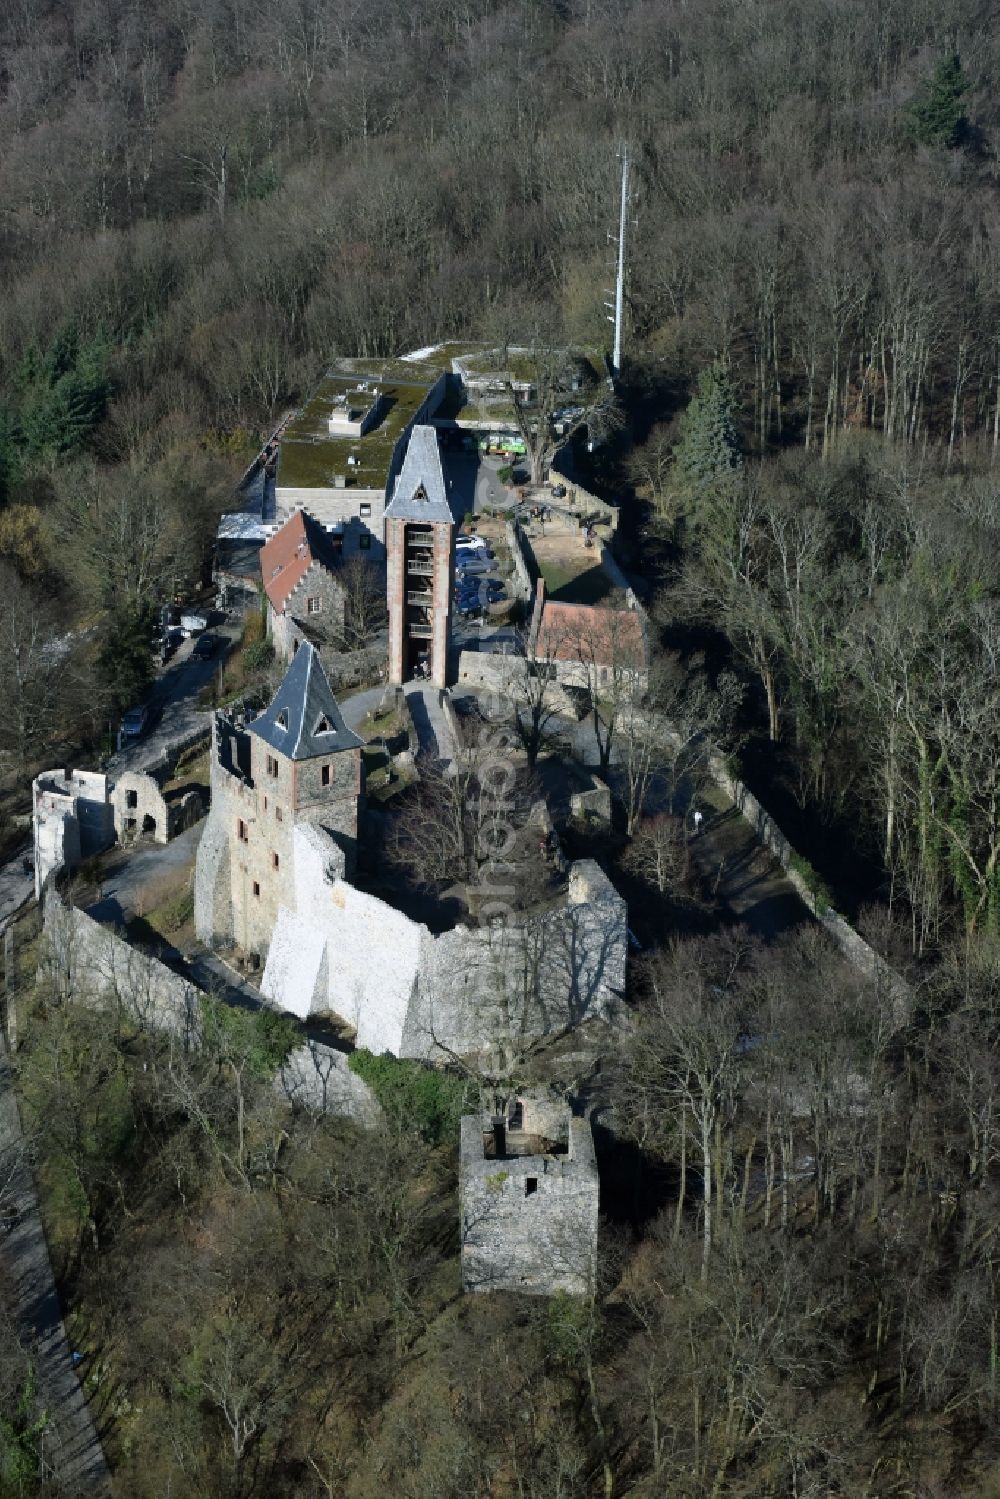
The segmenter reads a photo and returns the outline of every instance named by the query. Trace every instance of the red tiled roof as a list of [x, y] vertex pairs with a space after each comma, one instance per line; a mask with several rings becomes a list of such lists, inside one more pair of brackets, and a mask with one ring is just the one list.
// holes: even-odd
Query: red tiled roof
[[282, 527], [265, 543], [260, 552], [260, 562], [263, 585], [269, 601], [277, 613], [283, 612], [288, 599], [313, 562], [317, 561], [329, 568], [335, 561], [334, 550], [320, 526], [303, 511], [296, 511]]
[[570, 604], [546, 599], [543, 604], [534, 650], [536, 656], [557, 661], [584, 661], [599, 666], [616, 666], [640, 671], [648, 665], [642, 615], [634, 610]]

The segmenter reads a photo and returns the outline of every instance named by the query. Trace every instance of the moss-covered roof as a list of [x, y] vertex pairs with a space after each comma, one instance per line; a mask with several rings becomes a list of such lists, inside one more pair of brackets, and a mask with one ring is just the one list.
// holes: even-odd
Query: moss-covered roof
[[[345, 475], [348, 489], [384, 489], [396, 442], [425, 399], [441, 372], [422, 365], [390, 362], [344, 360], [336, 371], [329, 372], [286, 428], [280, 443], [277, 477], [278, 487], [301, 488], [332, 488], [335, 474]], [[365, 436], [331, 436], [327, 422], [338, 397], [357, 391], [359, 378], [377, 383], [385, 405], [382, 416]], [[354, 465], [347, 462], [352, 456], [359, 461]]]

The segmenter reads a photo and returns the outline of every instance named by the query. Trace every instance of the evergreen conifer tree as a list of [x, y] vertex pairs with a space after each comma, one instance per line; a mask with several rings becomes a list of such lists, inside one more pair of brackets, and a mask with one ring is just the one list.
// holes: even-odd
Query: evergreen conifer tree
[[696, 391], [683, 418], [682, 435], [675, 452], [675, 470], [689, 513], [695, 516], [704, 501], [732, 482], [742, 468], [741, 446], [736, 424], [737, 401], [729, 374], [720, 363], [716, 363], [702, 370], [699, 376]]
[[968, 87], [959, 56], [954, 53], [940, 60], [918, 96], [909, 106], [910, 133], [917, 142], [925, 145], [952, 149], [960, 146], [969, 128], [961, 103]]

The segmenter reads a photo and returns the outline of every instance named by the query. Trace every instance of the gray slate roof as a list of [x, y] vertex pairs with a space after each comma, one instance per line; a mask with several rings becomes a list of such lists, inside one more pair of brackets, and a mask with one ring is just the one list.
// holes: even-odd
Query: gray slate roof
[[293, 659], [271, 703], [248, 727], [250, 732], [292, 760], [326, 757], [344, 750], [362, 748], [363, 741], [346, 726], [316, 650], [309, 642], [303, 642]]
[[436, 430], [431, 426], [419, 425], [412, 429], [405, 457], [392, 500], [385, 512], [385, 517], [429, 522], [444, 521], [453, 523], [453, 516], [447, 501]]

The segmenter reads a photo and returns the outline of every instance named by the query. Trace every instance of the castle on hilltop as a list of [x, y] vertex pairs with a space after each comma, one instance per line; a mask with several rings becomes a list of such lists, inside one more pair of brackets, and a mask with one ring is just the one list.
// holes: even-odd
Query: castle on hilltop
[[256, 954], [263, 965], [261, 992], [279, 1007], [300, 1016], [331, 1012], [355, 1028], [358, 1045], [407, 1057], [503, 1051], [587, 1021], [616, 1022], [624, 989], [627, 942], [626, 905], [595, 861], [583, 860], [570, 865], [567, 893], [543, 910], [484, 927], [459, 925], [438, 933], [355, 883], [356, 855], [365, 806], [361, 740], [347, 727], [313, 645], [302, 644], [267, 710], [247, 724], [224, 712], [215, 714], [211, 763], [211, 808], [199, 847], [195, 875], [195, 924], [205, 942]]

